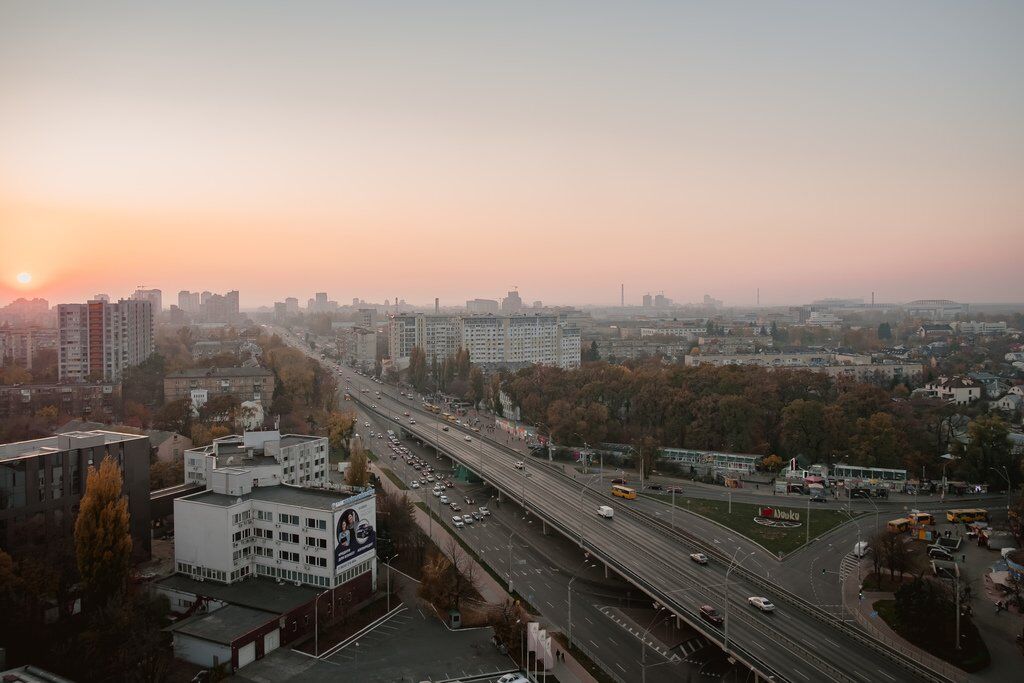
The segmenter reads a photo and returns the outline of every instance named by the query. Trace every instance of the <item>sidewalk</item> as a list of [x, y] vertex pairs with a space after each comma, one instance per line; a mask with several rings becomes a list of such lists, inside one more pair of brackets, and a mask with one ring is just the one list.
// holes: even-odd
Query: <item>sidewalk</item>
[[[512, 596], [473, 558], [467, 555], [460, 544], [451, 535], [443, 524], [435, 521], [432, 526], [433, 540], [442, 552], [446, 552], [453, 547], [456, 555], [460, 560], [465, 559], [475, 564], [478, 589], [483, 599], [488, 603], [501, 604]], [[597, 683], [573, 657], [560, 646], [556, 648], [565, 654], [565, 661], [558, 661], [551, 671], [561, 683]], [[370, 462], [370, 469], [380, 480], [386, 492], [399, 495], [409, 492], [411, 500], [419, 501], [415, 491], [405, 491], [397, 487], [379, 468], [376, 463]], [[415, 517], [420, 529], [426, 532], [431, 528], [428, 513], [417, 506], [415, 510]], [[530, 615], [540, 622], [542, 626], [550, 628], [539, 615]]]

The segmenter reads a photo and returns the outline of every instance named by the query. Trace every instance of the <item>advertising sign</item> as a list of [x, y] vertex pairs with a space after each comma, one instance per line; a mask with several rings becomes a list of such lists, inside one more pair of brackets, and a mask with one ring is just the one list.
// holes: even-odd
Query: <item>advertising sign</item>
[[760, 514], [753, 519], [757, 523], [766, 526], [778, 528], [794, 528], [800, 526], [800, 513], [792, 510], [781, 510], [770, 507], [763, 507], [759, 509]]
[[349, 506], [342, 507], [335, 515], [336, 544], [335, 549], [335, 571], [340, 572], [352, 561], [368, 553], [374, 552], [376, 543], [375, 520], [375, 498], [370, 496]]

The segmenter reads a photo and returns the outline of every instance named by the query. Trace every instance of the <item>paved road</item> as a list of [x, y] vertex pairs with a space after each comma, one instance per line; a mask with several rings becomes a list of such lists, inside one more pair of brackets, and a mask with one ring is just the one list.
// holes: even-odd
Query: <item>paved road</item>
[[[767, 595], [780, 607], [770, 616], [751, 611], [745, 597], [763, 593], [746, 577], [717, 560], [703, 567], [686, 560], [694, 542], [652, 525], [646, 516], [636, 514], [629, 505], [564, 476], [563, 472], [529, 460], [521, 471], [511, 466], [518, 454], [454, 428], [444, 433], [438, 420], [425, 412], [417, 414], [417, 425], [405, 424], [404, 429], [438, 443], [443, 451], [472, 467], [494, 486], [519, 498], [527, 509], [559, 527], [570, 537], [578, 535], [592, 552], [656, 596], [660, 603], [701, 631], [707, 638], [723, 644], [728, 651], [778, 679], [868, 681], [881, 677], [896, 680], [913, 680], [918, 676], [837, 626], [810, 616], [800, 604], [784, 602], [781, 595]], [[407, 404], [387, 396], [387, 388], [349, 372], [351, 386], [383, 391], [379, 409], [390, 416]], [[709, 604], [728, 614], [724, 629], [707, 624], [697, 616], [697, 605]], [[617, 510], [614, 522], [590, 514], [598, 503], [611, 505]], [[743, 546], [723, 548], [726, 556], [743, 557]]]
[[[484, 504], [492, 510], [492, 515], [462, 529], [449, 529], [465, 538], [487, 563], [517, 591], [549, 622], [568, 633], [569, 581], [577, 575], [572, 589], [574, 641], [588, 649], [602, 666], [629, 681], [641, 679], [642, 659], [640, 638], [625, 625], [611, 618], [605, 610], [648, 604], [648, 599], [633, 587], [614, 578], [607, 580], [597, 563], [588, 563], [578, 547], [557, 533], [542, 537], [534, 518], [524, 518], [518, 506], [496, 504], [493, 490], [483, 485], [456, 482], [456, 488], [447, 489], [447, 495], [463, 507], [463, 514]], [[646, 655], [647, 679], [653, 683], [677, 681], [699, 671], [703, 662], [696, 664], [687, 663], [684, 658], [699, 649], [692, 642], [699, 634], [684, 626], [676, 630], [674, 636], [649, 647]], [[371, 439], [370, 444], [382, 463], [407, 484], [423, 476], [399, 457], [392, 459], [390, 449], [378, 439]], [[448, 474], [451, 460], [434, 455], [434, 450], [409, 439], [403, 443], [419, 458]], [[447, 523], [455, 512], [440, 504], [428, 487], [409, 491], [409, 495], [424, 502]], [[360, 424], [370, 421], [373, 431], [379, 433], [393, 427], [376, 413], [359, 409]], [[651, 624], [631, 622], [633, 631], [641, 632]], [[468, 495], [477, 502], [473, 508], [464, 501]]]

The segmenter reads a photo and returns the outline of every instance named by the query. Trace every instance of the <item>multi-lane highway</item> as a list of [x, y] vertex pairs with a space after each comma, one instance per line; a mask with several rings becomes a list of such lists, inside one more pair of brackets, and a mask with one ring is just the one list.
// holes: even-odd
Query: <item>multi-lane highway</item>
[[[516, 501], [549, 526], [574, 539], [627, 580], [648, 593], [654, 600], [725, 648], [727, 652], [768, 678], [796, 681], [826, 680], [849, 681], [944, 680], [940, 674], [927, 670], [753, 572], [735, 566], [730, 559], [745, 560], [748, 550], [716, 547], [686, 533], [685, 523], [677, 521], [679, 530], [639, 509], [640, 503], [610, 498], [607, 491], [591, 488], [596, 481], [573, 480], [560, 469], [527, 459], [523, 470], [513, 466], [521, 455], [476, 433], [449, 425], [409, 402], [390, 395], [388, 388], [348, 371], [352, 398], [375, 396], [364, 403], [376, 403], [382, 416], [393, 418], [408, 410], [415, 416], [415, 424], [403, 417], [402, 427], [479, 474], [489, 484]], [[774, 615], [755, 611], [748, 604], [747, 597], [764, 595], [778, 606]], [[699, 614], [700, 605], [711, 605], [726, 617], [723, 627], [706, 622]], [[704, 551], [713, 559], [702, 567], [688, 559], [695, 550]], [[610, 521], [596, 515], [597, 505], [611, 505], [616, 512]]]

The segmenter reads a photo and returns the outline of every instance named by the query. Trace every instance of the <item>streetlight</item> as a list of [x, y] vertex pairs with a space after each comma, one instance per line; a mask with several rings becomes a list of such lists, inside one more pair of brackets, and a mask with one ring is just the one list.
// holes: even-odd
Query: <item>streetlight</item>
[[741, 549], [738, 547], [734, 554], [729, 567], [726, 572], [724, 592], [725, 598], [725, 615], [724, 638], [723, 650], [728, 657], [729, 622], [730, 624], [729, 613], [729, 577], [732, 571], [740, 565], [746, 559], [756, 554], [752, 551], [746, 556], [737, 562], [736, 558], [739, 554]]
[[641, 640], [642, 654], [641, 659], [642, 683], [646, 683], [646, 655], [647, 643], [646, 638], [650, 631], [653, 627], [661, 611], [666, 608], [658, 603], [653, 603], [656, 610], [651, 622], [642, 635]]
[[316, 596], [314, 603], [314, 617], [315, 625], [314, 623], [315, 639], [315, 657], [318, 657], [319, 652], [318, 641], [319, 632], [318, 623], [319, 608], [318, 604], [320, 598], [327, 594], [331, 589], [327, 589]]
[[998, 474], [1003, 477], [1006, 482], [1007, 486], [1007, 513], [1010, 509], [1010, 498], [1012, 490], [1012, 486], [1008, 474], [1006, 466], [1002, 466], [1001, 470], [994, 467], [990, 467], [990, 469]]
[[940, 499], [944, 501], [948, 485], [946, 477], [946, 468], [950, 461], [959, 459], [958, 457], [950, 453], [946, 453], [939, 457], [945, 461], [942, 467], [942, 490]]
[[[571, 589], [574, 581], [579, 578], [580, 574], [576, 573], [569, 581], [567, 590], [568, 594], [568, 644], [571, 651], [572, 644], [572, 617], [571, 598], [572, 594]], [[589, 568], [593, 566], [589, 564], [589, 556], [584, 561], [581, 568]]]
[[386, 577], [387, 593], [387, 612], [390, 612], [390, 585], [391, 563], [399, 556], [396, 554], [384, 561], [384, 563], [388, 569]]

